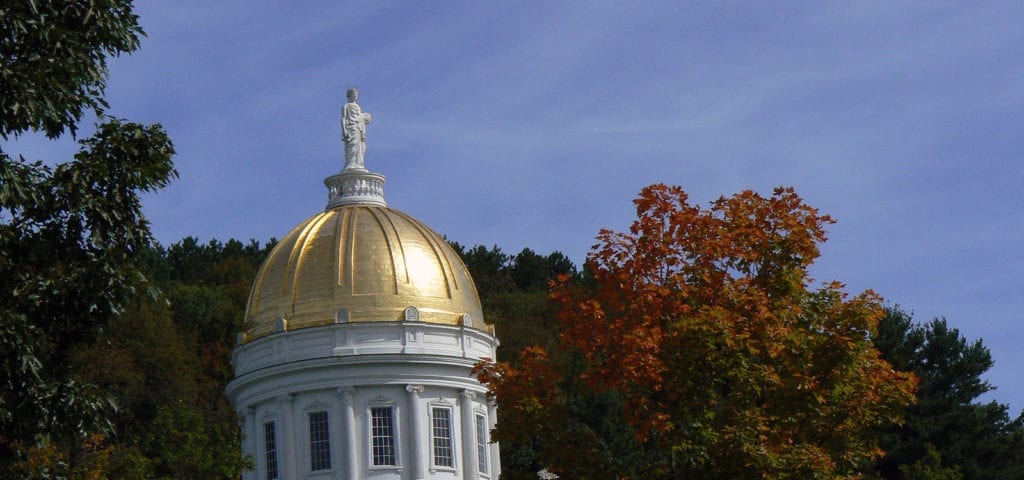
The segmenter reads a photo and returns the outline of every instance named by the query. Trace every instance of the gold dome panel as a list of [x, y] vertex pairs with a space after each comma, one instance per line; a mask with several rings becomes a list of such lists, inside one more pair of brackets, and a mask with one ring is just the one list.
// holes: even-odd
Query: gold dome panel
[[387, 207], [362, 204], [350, 204], [316, 215], [293, 229], [273, 250], [257, 274], [246, 311], [247, 338], [252, 339], [273, 333], [275, 318], [285, 318], [289, 330], [335, 323], [339, 309], [347, 309], [350, 322], [395, 321], [404, 320], [406, 307], [417, 307], [420, 321], [462, 326], [465, 313], [471, 316], [472, 327], [493, 333], [492, 327], [484, 323], [480, 301], [473, 282], [460, 258], [442, 237], [423, 224], [401, 212]]

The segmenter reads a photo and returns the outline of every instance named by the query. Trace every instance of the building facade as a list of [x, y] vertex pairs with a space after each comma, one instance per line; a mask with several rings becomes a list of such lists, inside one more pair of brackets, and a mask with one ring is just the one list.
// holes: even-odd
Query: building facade
[[245, 480], [310, 479], [497, 479], [500, 472], [498, 449], [488, 436], [496, 421], [494, 405], [483, 386], [470, 374], [473, 365], [482, 358], [495, 358], [497, 343], [492, 326], [485, 323], [475, 286], [462, 260], [440, 235], [408, 215], [387, 206], [383, 193], [384, 177], [352, 165], [325, 180], [329, 195], [327, 209], [302, 222], [282, 239], [260, 269], [251, 292], [246, 313], [247, 331], [240, 333], [233, 357], [235, 376], [225, 391], [239, 414], [244, 450], [253, 456], [256, 468], [244, 475]]

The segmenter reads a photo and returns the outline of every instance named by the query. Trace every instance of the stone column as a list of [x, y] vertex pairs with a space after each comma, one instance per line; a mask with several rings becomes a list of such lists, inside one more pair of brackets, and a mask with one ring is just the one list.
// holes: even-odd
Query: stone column
[[[501, 463], [499, 446], [497, 442], [493, 442], [488, 445], [490, 455], [489, 464], [491, 478], [499, 478], [501, 473]], [[487, 402], [488, 412], [488, 433], [496, 426], [497, 419], [496, 404], [493, 398], [488, 398]]]
[[407, 420], [409, 426], [408, 430], [410, 439], [410, 465], [412, 473], [413, 480], [421, 480], [425, 478], [424, 450], [420, 433], [421, 410], [420, 403], [420, 395], [424, 390], [423, 385], [407, 385], [406, 389], [408, 393], [409, 413]]
[[[255, 457], [257, 455], [258, 437], [257, 428], [255, 424], [255, 406], [250, 406], [245, 409], [242, 429], [243, 433], [243, 439], [242, 446], [244, 452]], [[251, 480], [255, 478], [255, 469], [243, 471], [243, 480]]]
[[356, 431], [357, 427], [355, 413], [354, 400], [353, 396], [355, 391], [355, 387], [341, 387], [337, 389], [337, 394], [341, 397], [342, 403], [342, 421], [343, 434], [346, 444], [343, 448], [345, 453], [344, 457], [346, 477], [345, 478], [354, 480], [358, 478], [357, 474], [358, 464], [357, 456]]
[[475, 415], [473, 411], [473, 400], [477, 394], [467, 389], [461, 391], [461, 420], [463, 471], [463, 479], [470, 480], [479, 478], [477, 474], [478, 464], [476, 445], [475, 424]]
[[284, 478], [294, 479], [298, 479], [299, 464], [299, 460], [296, 456], [296, 441], [300, 440], [296, 435], [296, 429], [294, 414], [293, 395], [288, 394], [277, 397], [277, 400], [280, 406], [282, 420], [281, 431], [277, 436], [281, 453], [279, 460], [284, 465], [279, 465], [279, 470], [285, 474]]

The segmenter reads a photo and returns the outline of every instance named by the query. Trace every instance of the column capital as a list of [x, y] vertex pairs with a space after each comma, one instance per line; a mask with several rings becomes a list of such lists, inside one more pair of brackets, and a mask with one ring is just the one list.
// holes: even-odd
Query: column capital
[[354, 393], [356, 389], [352, 386], [343, 386], [336, 389], [336, 395], [342, 397], [351, 397]]
[[416, 394], [416, 395], [420, 394], [424, 392], [424, 387], [421, 385], [407, 385], [406, 387], [406, 391], [412, 394]]
[[474, 399], [477, 395], [477, 393], [472, 391], [468, 389], [463, 389], [460, 393], [462, 397], [468, 400], [470, 400]]

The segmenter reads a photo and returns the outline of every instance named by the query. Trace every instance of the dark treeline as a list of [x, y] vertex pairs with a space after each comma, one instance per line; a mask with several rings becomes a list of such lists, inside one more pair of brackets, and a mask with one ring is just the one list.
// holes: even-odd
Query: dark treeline
[[548, 297], [548, 283], [562, 274], [576, 281], [583, 281], [584, 275], [570, 259], [558, 251], [543, 256], [526, 247], [515, 255], [505, 253], [497, 246], [487, 247], [480, 245], [468, 248], [450, 240], [452, 246], [464, 261], [475, 283], [483, 305], [485, 320], [494, 325], [501, 342], [498, 351], [498, 360], [505, 361], [515, 359], [523, 348], [532, 344], [557, 345], [558, 327], [554, 312], [554, 305]]
[[212, 240], [204, 244], [190, 237], [166, 247], [156, 245], [138, 252], [139, 267], [146, 279], [137, 287], [152, 294], [135, 297], [124, 311], [102, 326], [99, 334], [71, 346], [67, 368], [80, 383], [97, 386], [112, 402], [109, 432], [80, 443], [45, 443], [31, 451], [21, 462], [10, 466], [11, 473], [22, 478], [87, 478], [98, 473], [109, 479], [235, 479], [251, 462], [242, 455], [236, 414], [222, 392], [232, 376], [230, 356], [237, 332], [243, 330], [245, 305], [254, 276], [275, 242], [266, 243]]

